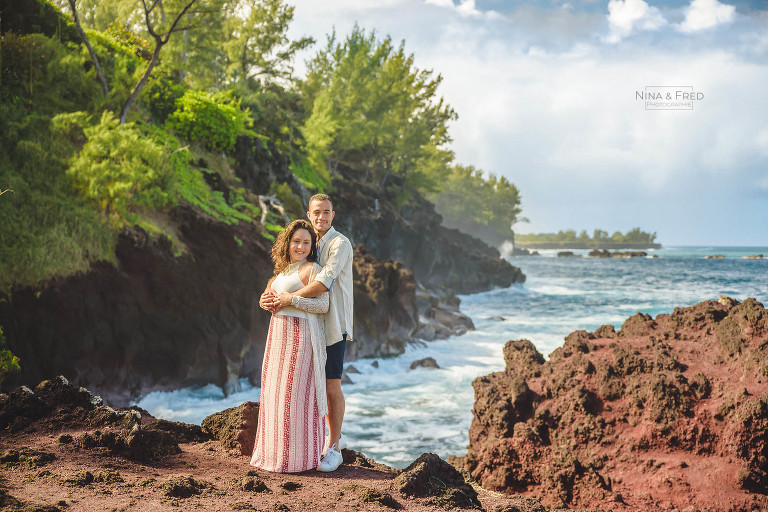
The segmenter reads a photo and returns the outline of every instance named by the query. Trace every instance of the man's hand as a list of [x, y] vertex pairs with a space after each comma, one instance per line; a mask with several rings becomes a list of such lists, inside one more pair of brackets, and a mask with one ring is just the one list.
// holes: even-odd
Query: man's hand
[[287, 292], [281, 292], [275, 301], [276, 312], [286, 307], [291, 305], [292, 294]]

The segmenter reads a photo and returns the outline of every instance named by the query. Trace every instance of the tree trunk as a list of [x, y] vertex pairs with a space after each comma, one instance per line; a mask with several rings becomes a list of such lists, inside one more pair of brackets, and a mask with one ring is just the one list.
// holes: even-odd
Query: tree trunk
[[76, 4], [76, 0], [68, 0], [73, 16], [76, 28], [88, 50], [100, 81], [102, 85], [103, 92], [105, 96], [109, 93], [109, 88], [105, 77], [101, 68], [97, 57], [92, 47], [86, 34], [81, 26], [77, 12]]
[[160, 40], [156, 40], [156, 46], [151, 59], [146, 69], [138, 83], [134, 87], [123, 107], [120, 116], [120, 123], [125, 124], [128, 112], [135, 100], [146, 83], [152, 71], [158, 60], [160, 51], [164, 44]]

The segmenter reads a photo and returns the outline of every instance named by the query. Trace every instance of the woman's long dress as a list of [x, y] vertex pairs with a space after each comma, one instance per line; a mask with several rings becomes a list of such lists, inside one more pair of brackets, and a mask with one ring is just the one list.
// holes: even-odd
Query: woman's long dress
[[[317, 383], [322, 382], [324, 388], [324, 374], [317, 380], [317, 366], [313, 360], [312, 330], [310, 326], [310, 314], [293, 307], [287, 307], [272, 316], [263, 360], [258, 428], [251, 465], [268, 471], [284, 473], [299, 472], [315, 468], [319, 465], [325, 434], [324, 420], [318, 409]], [[273, 281], [272, 288], [279, 293], [283, 291], [292, 292], [304, 287], [297, 272], [299, 264], [293, 264]]]

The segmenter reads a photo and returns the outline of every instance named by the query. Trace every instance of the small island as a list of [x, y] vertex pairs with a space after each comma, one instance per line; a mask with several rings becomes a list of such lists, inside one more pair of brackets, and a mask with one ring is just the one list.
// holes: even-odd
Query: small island
[[599, 249], [603, 250], [614, 249], [630, 250], [661, 249], [661, 244], [655, 242], [656, 232], [649, 233], [637, 228], [633, 228], [625, 234], [617, 231], [611, 235], [606, 231], [599, 229], [595, 229], [591, 237], [585, 229], [578, 233], [571, 229], [565, 231], [561, 230], [556, 233], [514, 234], [515, 249]]

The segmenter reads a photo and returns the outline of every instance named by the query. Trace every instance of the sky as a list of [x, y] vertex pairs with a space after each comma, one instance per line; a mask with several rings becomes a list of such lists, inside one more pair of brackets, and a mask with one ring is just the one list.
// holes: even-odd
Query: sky
[[450, 128], [456, 161], [507, 178], [520, 189], [524, 221], [513, 226], [517, 233], [555, 232], [562, 229], [622, 231], [638, 227], [657, 234], [657, 241], [665, 245], [768, 246], [768, 0], [542, 0], [534, 2], [500, 0], [288, 0], [296, 8], [290, 36], [313, 36], [319, 49], [334, 28], [339, 38], [348, 35], [355, 24], [404, 44], [419, 69], [429, 69], [444, 78], [438, 92], [460, 115]]

